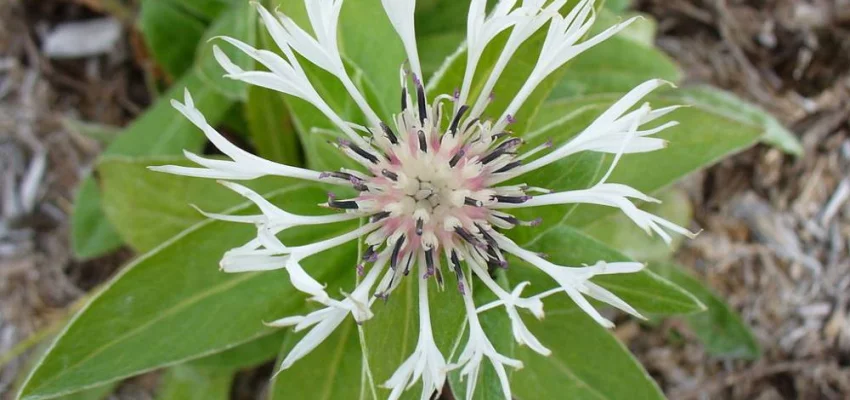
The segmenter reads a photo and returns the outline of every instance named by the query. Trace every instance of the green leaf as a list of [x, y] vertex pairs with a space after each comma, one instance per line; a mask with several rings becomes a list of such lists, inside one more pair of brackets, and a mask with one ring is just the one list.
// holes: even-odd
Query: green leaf
[[247, 368], [255, 367], [268, 361], [274, 359], [286, 335], [285, 331], [279, 331], [245, 343], [228, 350], [192, 361], [191, 364], [196, 367], [209, 369], [236, 370]]
[[63, 397], [63, 400], [105, 400], [118, 386], [120, 382], [114, 382], [96, 387], [68, 395]]
[[229, 400], [234, 375], [234, 371], [200, 368], [190, 364], [173, 366], [166, 371], [155, 400]]
[[[648, 270], [637, 273], [609, 275], [595, 277], [592, 281], [610, 290], [638, 310], [650, 314], [686, 314], [705, 310], [704, 305], [696, 298], [685, 290]], [[592, 264], [600, 260], [610, 262], [629, 261], [628, 257], [571, 227], [560, 226], [539, 235], [524, 247], [547, 254], [550, 261], [558, 265], [569, 266], [580, 266], [584, 264]], [[512, 282], [531, 281], [534, 292], [541, 292], [556, 286], [554, 281], [534, 267], [516, 260], [516, 265], [509, 270], [508, 275]]]
[[120, 247], [123, 241], [107, 219], [101, 207], [100, 195], [95, 181], [89, 177], [80, 184], [76, 196], [72, 215], [71, 244], [76, 257], [84, 259], [93, 258], [110, 252]]
[[235, 3], [242, 0], [178, 0], [181, 7], [190, 12], [208, 21], [213, 20]]
[[776, 118], [758, 106], [742, 99], [729, 92], [707, 86], [695, 86], [685, 88], [674, 93], [687, 103], [705, 109], [741, 123], [763, 131], [761, 141], [777, 147], [785, 152], [799, 157], [803, 155], [804, 149], [794, 133], [785, 128]]
[[[169, 365], [220, 352], [272, 333], [262, 322], [298, 311], [303, 306], [305, 297], [293, 289], [285, 272], [227, 274], [220, 272], [216, 266], [223, 252], [246, 242], [257, 234], [253, 226], [209, 220], [193, 226], [130, 264], [80, 311], [57, 340], [24, 384], [21, 398], [29, 400], [51, 398]], [[316, 187], [292, 185], [264, 196], [279, 206], [296, 213], [315, 211], [315, 204], [324, 199], [324, 191]], [[344, 246], [303, 261], [304, 268], [320, 281], [331, 279], [339, 271], [338, 262], [353, 259], [353, 247]], [[335, 224], [327, 227], [295, 230], [282, 236], [284, 241], [296, 245], [333, 236], [351, 228], [350, 224]], [[244, 207], [232, 211], [256, 213], [254, 207]]]
[[[243, 197], [212, 180], [181, 176], [151, 171], [146, 168], [153, 165], [193, 165], [182, 157], [153, 157], [133, 158], [109, 156], [102, 159], [97, 168], [103, 190], [103, 209], [116, 230], [132, 247], [141, 252], [148, 251], [187, 228], [206, 219], [203, 215], [191, 206], [195, 205], [206, 212], [222, 212], [246, 201]], [[270, 191], [276, 187], [281, 187], [283, 180], [274, 176], [243, 182], [249, 187], [261, 193]]]
[[529, 327], [542, 343], [553, 352], [549, 357], [542, 356], [524, 347], [518, 348], [518, 355], [526, 366], [513, 374], [512, 385], [514, 398], [519, 400], [538, 399], [664, 399], [664, 395], [650, 376], [631, 355], [626, 347], [610, 333], [579, 309], [569, 304], [548, 300], [545, 320], [539, 321], [533, 318], [525, 318]]
[[[376, 301], [371, 309], [376, 316], [363, 325], [366, 348], [365, 352], [372, 378], [377, 386], [386, 382], [401, 364], [413, 353], [419, 338], [419, 292], [418, 285], [422, 272], [417, 268], [405, 277], [386, 302]], [[436, 344], [444, 355], [449, 355], [465, 321], [465, 313], [461, 295], [450, 281], [452, 277], [446, 276], [447, 281], [444, 290], [440, 291], [433, 279], [427, 280], [431, 323]], [[420, 398], [422, 388], [420, 382], [402, 394], [402, 399]], [[378, 398], [386, 398], [390, 391], [379, 386]]]
[[634, 30], [625, 31], [595, 46], [579, 56], [573, 61], [563, 79], [558, 82], [551, 95], [550, 100], [594, 94], [626, 92], [643, 82], [657, 78], [677, 83], [682, 80], [683, 74], [679, 67], [665, 54], [656, 48], [649, 47], [633, 38], [638, 35], [647, 35], [644, 31], [635, 30], [645, 26], [639, 19], [630, 28]]
[[756, 339], [748, 326], [743, 322], [738, 314], [722, 299], [703, 283], [685, 271], [685, 267], [671, 264], [660, 263], [651, 265], [652, 270], [684, 288], [693, 294], [708, 307], [707, 311], [684, 317], [688, 324], [703, 344], [708, 353], [720, 357], [747, 359], [757, 359], [760, 355], [760, 350]]
[[[662, 261], [668, 259], [680, 246], [685, 237], [678, 235], [673, 236], [673, 242], [669, 245], [658, 239], [649, 235], [635, 224], [622, 213], [615, 213], [583, 228], [583, 232], [613, 248], [617, 249], [625, 255], [637, 261]], [[680, 190], [670, 190], [664, 191], [656, 196], [663, 203], [646, 203], [640, 208], [654, 214], [680, 226], [687, 227], [691, 220], [691, 205], [686, 193]]]
[[424, 77], [432, 77], [448, 57], [455, 52], [466, 38], [466, 27], [468, 12], [470, 4], [470, 0], [434, 0], [430, 1], [418, 1], [416, 5], [416, 11], [414, 15], [419, 55]]
[[615, 13], [620, 13], [632, 6], [631, 0], [605, 0], [604, 3], [605, 8]]
[[193, 64], [195, 50], [206, 28], [205, 22], [188, 12], [177, 3], [170, 0], [142, 0], [138, 24], [147, 45], [158, 64], [172, 77], [182, 76]]
[[[366, 86], [377, 101], [369, 101], [375, 112], [384, 120], [389, 120], [391, 115], [399, 112], [399, 97], [400, 93], [399, 70], [407, 57], [400, 39], [391, 24], [379, 0], [360, 0], [353, 2], [345, 2], [340, 15], [340, 31], [339, 42], [340, 50], [346, 59], [362, 76], [361, 87]], [[375, 56], [376, 38], [380, 38], [380, 54]], [[368, 25], [368, 29], [363, 28]]]
[[456, 51], [458, 47], [466, 38], [465, 32], [461, 31], [455, 32], [448, 32], [429, 35], [422, 37], [417, 37], [417, 42], [420, 49], [420, 59], [423, 75], [429, 77], [434, 75], [445, 61], [449, 57]]
[[[182, 98], [184, 89], [191, 91], [197, 109], [202, 110], [208, 122], [213, 126], [218, 123], [233, 103], [231, 99], [223, 95], [215, 86], [221, 79], [212, 81], [203, 75], [202, 69], [210, 70], [209, 60], [192, 69], [149, 109], [129, 126], [105, 150], [104, 154], [134, 156], [180, 154], [181, 150], [199, 151], [205, 140], [203, 134], [184, 117], [174, 110], [169, 103], [171, 99]], [[96, 184], [92, 181], [91, 177], [87, 177], [82, 184], [75, 201], [72, 224], [72, 245], [75, 255], [80, 258], [90, 258], [105, 254], [119, 247], [122, 242], [114, 228], [109, 223], [99, 205], [100, 201]], [[238, 23], [240, 13], [228, 12], [227, 17], [213, 25], [204, 36], [212, 36], [224, 34], [237, 34], [239, 30], [224, 22]], [[238, 7], [246, 8], [248, 3], [239, 3]]]
[[[362, 373], [362, 354], [360, 350], [357, 325], [348, 317], [326, 340], [309, 354], [289, 368], [276, 375], [272, 382], [272, 389], [269, 395], [269, 400], [280, 399], [305, 399], [328, 400], [336, 399], [343, 400], [358, 398], [364, 399], [373, 398], [361, 388]], [[298, 341], [301, 335], [289, 334], [283, 345], [281, 357], [285, 356]]]
[[248, 90], [248, 99], [245, 107], [245, 111], [251, 138], [258, 155], [269, 160], [290, 165], [303, 165], [302, 156], [297, 134], [293, 125], [291, 116], [286, 110], [286, 106], [282, 94], [252, 85]]

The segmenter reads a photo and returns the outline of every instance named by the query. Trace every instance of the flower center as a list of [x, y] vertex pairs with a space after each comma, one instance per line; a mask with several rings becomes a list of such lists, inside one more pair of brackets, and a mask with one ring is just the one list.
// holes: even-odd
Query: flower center
[[[413, 264], [421, 263], [427, 266], [427, 276], [434, 276], [441, 285], [440, 253], [444, 253], [454, 272], [461, 275], [459, 260], [463, 255], [475, 257], [483, 264], [503, 267], [506, 263], [494, 238], [494, 227], [510, 229], [514, 226], [532, 224], [536, 221], [521, 221], [492, 207], [498, 203], [523, 203], [529, 199], [527, 185], [492, 187], [504, 175], [523, 163], [516, 153], [523, 140], [511, 136], [509, 132], [495, 131], [491, 122], [465, 116], [468, 106], [458, 107], [450, 118], [443, 120], [443, 101], [452, 97], [438, 96], [433, 105], [425, 105], [424, 88], [417, 82], [417, 107], [409, 107], [412, 103], [403, 90], [401, 112], [388, 124], [383, 122], [369, 130], [372, 139], [356, 143], [342, 139], [337, 144], [344, 153], [364, 166], [368, 173], [346, 170], [327, 172], [323, 176], [349, 181], [359, 193], [356, 197], [340, 201], [331, 193], [328, 206], [360, 213], [379, 225], [365, 240], [364, 262], [374, 262], [380, 253], [387, 252], [392, 270], [407, 274]], [[394, 275], [392, 282], [383, 286], [391, 291]], [[545, 145], [531, 151], [535, 152], [549, 146]]]

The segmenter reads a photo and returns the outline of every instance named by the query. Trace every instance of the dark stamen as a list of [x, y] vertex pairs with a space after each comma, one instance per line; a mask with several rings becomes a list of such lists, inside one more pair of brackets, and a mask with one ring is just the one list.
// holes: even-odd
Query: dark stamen
[[390, 127], [383, 122], [380, 122], [380, 125], [386, 136], [389, 141], [393, 144], [398, 144], [398, 140], [397, 137]]
[[464, 204], [475, 207], [481, 207], [483, 206], [483, 202], [479, 200], [473, 198], [467, 197], [465, 197], [464, 202]]
[[359, 192], [369, 191], [368, 187], [363, 180], [360, 179], [356, 177], [352, 176], [350, 180], [355, 190], [361, 191]]
[[532, 198], [531, 196], [506, 196], [496, 195], [492, 198], [501, 203], [520, 204], [524, 203]]
[[357, 209], [360, 207], [356, 201], [352, 200], [338, 201], [332, 198], [329, 198], [328, 205], [333, 208], [344, 209]]
[[480, 159], [481, 164], [488, 164], [502, 155], [507, 153], [507, 149], [499, 149], [497, 148], [485, 156]]
[[413, 257], [413, 253], [410, 253], [408, 256], [405, 268], [404, 273], [405, 276], [409, 275], [410, 271], [410, 268], [412, 264]]
[[493, 172], [494, 173], [501, 173], [509, 171], [523, 164], [523, 160], [517, 160], [507, 164]]
[[449, 163], [450, 167], [454, 167], [465, 154], [465, 150], [464, 149], [460, 149], [453, 157], [450, 161]]
[[[522, 144], [522, 139], [518, 138], [513, 138], [503, 142], [493, 150], [511, 149], [516, 147]], [[508, 134], [504, 132], [500, 134], [497, 135], [505, 135]], [[496, 135], [493, 135], [495, 139]]]
[[407, 89], [406, 85], [402, 88], [401, 95], [401, 109], [402, 111], [406, 110], [408, 106], [407, 101], [408, 96]]
[[383, 169], [381, 172], [382, 175], [387, 178], [393, 181], [397, 181], [398, 177], [398, 175], [386, 169]]
[[403, 234], [395, 243], [392, 251], [391, 258], [391, 267], [394, 271], [398, 264], [398, 256], [403, 244], [405, 240], [405, 236]]
[[332, 177], [347, 181], [351, 181], [353, 179], [359, 179], [349, 173], [332, 171], [330, 172], [323, 172], [320, 174], [320, 178]]
[[494, 215], [495, 217], [500, 219], [512, 225], [518, 225], [522, 222], [521, 221], [515, 217], [511, 215]]
[[362, 157], [374, 164], [378, 164], [378, 158], [374, 155], [370, 153], [356, 145], [352, 143], [347, 143], [348, 147], [357, 154]]
[[377, 222], [390, 216], [391, 213], [387, 211], [383, 211], [372, 215], [369, 220], [370, 220], [370, 224], [371, 223]]
[[417, 91], [419, 114], [420, 124], [424, 127], [424, 122], [427, 116], [427, 106], [425, 102], [425, 96], [424, 89], [421, 83], [418, 79], [414, 79], [417, 86]]
[[484, 237], [485, 241], [490, 244], [491, 247], [498, 247], [498, 245], [496, 241], [483, 227], [478, 224], [475, 224], [476, 228], [478, 229], [480, 234]]
[[418, 134], [419, 147], [422, 152], [427, 153], [427, 144], [425, 135], [424, 131], [420, 130], [419, 129]]
[[467, 105], [462, 105], [459, 109], [457, 113], [454, 117], [451, 123], [449, 128], [449, 132], [454, 136], [457, 132], [457, 128], [462, 117], [469, 108]]
[[418, 236], [421, 236], [423, 232], [423, 227], [424, 221], [421, 219], [417, 219], [416, 224], [416, 229], [415, 231]]
[[434, 264], [433, 249], [428, 249], [425, 251], [426, 271], [427, 269], [426, 276], [423, 278], [426, 278], [434, 274], [435, 268], [434, 269]]
[[481, 242], [473, 236], [470, 232], [465, 229], [461, 227], [457, 227], [456, 229], [455, 227], [455, 232], [463, 239], [469, 243], [477, 247], [477, 246], [481, 246]]
[[450, 256], [450, 260], [453, 266], [453, 271], [457, 274], [458, 278], [458, 279], [462, 279], [462, 277], [463, 273], [461, 268], [459, 259], [455, 250], [451, 250]]
[[364, 253], [362, 257], [362, 260], [368, 262], [373, 262], [377, 260], [377, 255], [376, 246], [368, 246]]

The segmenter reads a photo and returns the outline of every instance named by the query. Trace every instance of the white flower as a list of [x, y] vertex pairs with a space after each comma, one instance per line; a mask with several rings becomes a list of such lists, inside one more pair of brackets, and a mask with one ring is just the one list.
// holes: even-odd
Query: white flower
[[[406, 389], [412, 386], [421, 379], [423, 386], [421, 400], [429, 400], [434, 392], [439, 393], [442, 389], [448, 371], [448, 367], [444, 357], [435, 342], [431, 325], [428, 295], [428, 288], [426, 279], [418, 279], [419, 314], [419, 337], [416, 348], [411, 356], [399, 366], [395, 372], [382, 386], [391, 389], [390, 400], [398, 399]], [[424, 263], [419, 265], [423, 274], [428, 274], [427, 267]]]
[[461, 377], [467, 380], [467, 400], [471, 400], [475, 390], [481, 364], [485, 357], [490, 361], [500, 381], [505, 399], [511, 399], [510, 383], [505, 369], [506, 365], [520, 370], [523, 366], [521, 361], [504, 356], [497, 351], [487, 337], [480, 323], [472, 298], [472, 293], [468, 291], [462, 294], [466, 308], [469, 332], [466, 346], [460, 355], [457, 364], [463, 366], [460, 373]]
[[[515, 341], [545, 356], [551, 353], [523, 323], [522, 313], [543, 318], [543, 297], [563, 292], [604, 327], [612, 325], [586, 300], [585, 295], [639, 317], [639, 312], [591, 279], [598, 275], [638, 272], [644, 265], [631, 262], [604, 262], [577, 268], [558, 265], [520, 247], [502, 233], [517, 226], [535, 226], [539, 220], [523, 221], [508, 213], [511, 209], [544, 205], [586, 203], [617, 207], [642, 228], [669, 241], [671, 232], [690, 235], [688, 231], [636, 207], [631, 200], [658, 201], [628, 186], [607, 182], [623, 154], [647, 152], [663, 148], [666, 142], [653, 136], [676, 122], [643, 128], [677, 108], [652, 109], [648, 104], [637, 105], [664, 82], [651, 79], [623, 96], [573, 139], [555, 146], [550, 142], [521, 153], [522, 140], [503, 130], [526, 100], [547, 77], [575, 56], [623, 29], [631, 19], [584, 40], [595, 20], [593, 1], [580, 0], [565, 17], [558, 13], [567, 0], [501, 0], [487, 13], [485, 0], [473, 0], [468, 18], [466, 69], [457, 94], [441, 94], [427, 101], [415, 37], [413, 0], [382, 0], [383, 7], [406, 49], [408, 70], [401, 68], [401, 105], [392, 119], [381, 121], [347, 73], [337, 41], [342, 0], [306, 0], [309, 29], [299, 26], [286, 16], [258, 7], [258, 13], [280, 51], [260, 50], [232, 38], [220, 38], [262, 64], [265, 70], [243, 70], [215, 46], [214, 54], [229, 78], [297, 97], [316, 107], [345, 136], [335, 144], [341, 152], [361, 165], [357, 170], [317, 171], [270, 162], [235, 146], [209, 125], [187, 91], [183, 103], [173, 101], [174, 107], [200, 129], [228, 159], [213, 159], [185, 152], [199, 167], [157, 166], [150, 169], [180, 175], [227, 180], [220, 183], [256, 204], [259, 215], [229, 215], [200, 211], [212, 219], [255, 225], [257, 237], [224, 253], [220, 266], [226, 273], [286, 269], [293, 286], [324, 307], [302, 316], [286, 316], [268, 325], [309, 331], [286, 356], [280, 369], [288, 368], [315, 349], [350, 315], [358, 323], [369, 323], [375, 298], [389, 298], [409, 273], [416, 282], [419, 294], [419, 340], [414, 351], [390, 377], [380, 377], [393, 400], [419, 381], [423, 382], [422, 400], [443, 389], [448, 371], [459, 367], [470, 397], [474, 392], [481, 364], [486, 358], [498, 375], [505, 398], [512, 397], [506, 367], [520, 368], [523, 364], [496, 351], [479, 320], [478, 313], [506, 311]], [[322, 207], [336, 212], [329, 215], [296, 215], [281, 209], [248, 188], [229, 181], [254, 179], [268, 174], [347, 187], [358, 193], [347, 199], [331, 194]], [[610, 170], [594, 187], [562, 192], [520, 184], [501, 184], [585, 150], [616, 155]], [[436, 344], [431, 326], [428, 289], [432, 282], [442, 289], [446, 279], [444, 269], [454, 275], [459, 290], [441, 294], [463, 296], [468, 340], [457, 359], [450, 363]], [[357, 271], [365, 276], [351, 292], [334, 299], [301, 261], [360, 238], [366, 247]], [[520, 46], [547, 25], [544, 42], [533, 69], [504, 112], [495, 120], [482, 119], [493, 89]], [[348, 122], [319, 95], [300, 64], [303, 59], [336, 76], [365, 117], [363, 125]], [[518, 257], [551, 277], [555, 287], [530, 297], [522, 297], [527, 281], [508, 291], [490, 277], [489, 268], [507, 267], [506, 253]], [[277, 236], [283, 231], [354, 220], [364, 220], [360, 227], [333, 237], [303, 245], [286, 244]], [[494, 65], [478, 68], [482, 55], [501, 32], [508, 36]], [[475, 307], [472, 290], [491, 290], [497, 300]], [[471, 99], [473, 82], [482, 86], [475, 99]], [[448, 114], [443, 113], [445, 102], [454, 102]]]
[[375, 298], [370, 295], [370, 291], [386, 264], [388, 257], [380, 257], [372, 267], [364, 279], [356, 288], [354, 292], [341, 301], [333, 300], [326, 298], [313, 298], [317, 301], [325, 303], [327, 307], [313, 312], [305, 316], [291, 316], [267, 323], [268, 326], [279, 327], [294, 326], [296, 332], [315, 325], [315, 327], [297, 343], [282, 362], [281, 371], [308, 354], [320, 344], [343, 322], [345, 317], [350, 313], [357, 323], [362, 323], [373, 317], [370, 307]]

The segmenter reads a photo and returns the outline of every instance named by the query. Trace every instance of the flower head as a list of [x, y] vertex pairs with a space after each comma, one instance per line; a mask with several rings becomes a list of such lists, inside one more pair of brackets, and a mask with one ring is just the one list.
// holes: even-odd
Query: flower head
[[[419, 341], [412, 355], [384, 383], [394, 399], [418, 381], [423, 381], [423, 400], [442, 389], [448, 370], [459, 367], [472, 395], [482, 361], [493, 364], [508, 399], [511, 395], [505, 367], [520, 368], [522, 363], [498, 353], [479, 322], [478, 313], [503, 307], [510, 318], [514, 340], [545, 356], [551, 353], [523, 323], [520, 312], [543, 318], [542, 297], [563, 292], [603, 326], [612, 326], [586, 299], [585, 295], [640, 317], [639, 313], [615, 295], [590, 280], [597, 275], [639, 272], [643, 264], [599, 262], [585, 267], [561, 266], [517, 245], [503, 233], [518, 226], [535, 226], [539, 220], [524, 221], [510, 214], [511, 209], [556, 204], [588, 203], [619, 208], [639, 226], [669, 241], [671, 232], [689, 235], [687, 230], [637, 208], [629, 199], [655, 200], [626, 185], [607, 182], [611, 172], [589, 189], [559, 192], [508, 181], [582, 151], [616, 154], [612, 170], [623, 154], [653, 151], [665, 147], [665, 142], [653, 136], [675, 122], [647, 129], [641, 127], [673, 111], [675, 107], [654, 110], [640, 101], [665, 82], [648, 80], [621, 98], [569, 142], [555, 146], [550, 142], [525, 151], [522, 136], [506, 130], [523, 104], [545, 78], [582, 52], [622, 30], [633, 20], [623, 21], [594, 36], [586, 37], [595, 20], [593, 1], [581, 0], [564, 16], [560, 12], [567, 0], [502, 0], [487, 15], [484, 0], [472, 0], [468, 20], [466, 69], [457, 94], [440, 94], [429, 101], [421, 72], [413, 21], [414, 0], [382, 0], [382, 4], [407, 53], [407, 68], [401, 67], [399, 108], [391, 120], [381, 120], [347, 73], [336, 39], [342, 0], [307, 0], [307, 14], [314, 36], [281, 13], [277, 15], [258, 5], [258, 12], [280, 52], [257, 49], [229, 37], [220, 38], [266, 67], [264, 71], [246, 71], [232, 62], [218, 47], [213, 50], [227, 77], [297, 97], [313, 105], [335, 125], [343, 137], [334, 143], [340, 152], [360, 164], [357, 170], [317, 171], [270, 162], [236, 147], [209, 125], [187, 91], [183, 103], [173, 101], [174, 107], [196, 125], [229, 160], [212, 159], [185, 152], [199, 167], [157, 166], [154, 170], [183, 175], [224, 180], [222, 184], [259, 206], [260, 215], [240, 216], [205, 213], [210, 218], [256, 226], [257, 237], [225, 254], [220, 265], [224, 272], [287, 270], [294, 287], [325, 307], [304, 316], [287, 316], [268, 325], [310, 330], [282, 362], [285, 369], [320, 345], [349, 314], [359, 323], [368, 323], [375, 298], [388, 298], [404, 279], [415, 279], [419, 288]], [[331, 192], [323, 206], [339, 212], [331, 215], [303, 216], [284, 211], [246, 187], [229, 181], [254, 179], [268, 174], [353, 188], [357, 194], [344, 199]], [[428, 285], [443, 287], [450, 278], [459, 289], [440, 294], [462, 296], [467, 318], [467, 341], [457, 360], [448, 360], [435, 343], [431, 327]], [[362, 278], [354, 289], [337, 300], [301, 264], [301, 260], [360, 238], [366, 246], [358, 271]], [[484, 118], [490, 94], [519, 46], [537, 32], [546, 37], [532, 72], [497, 119]], [[300, 63], [305, 60], [336, 76], [366, 118], [363, 126], [344, 120], [315, 90]], [[490, 276], [491, 269], [508, 266], [507, 254], [522, 260], [551, 277], [555, 288], [530, 297], [522, 297], [527, 281], [508, 292]], [[295, 247], [282, 242], [277, 235], [286, 230], [339, 222], [361, 218], [361, 226], [339, 236]], [[496, 63], [482, 76], [476, 74], [483, 51], [498, 34], [510, 31]], [[498, 300], [476, 307], [472, 290], [490, 290]], [[472, 96], [472, 80], [484, 82], [476, 97]]]

